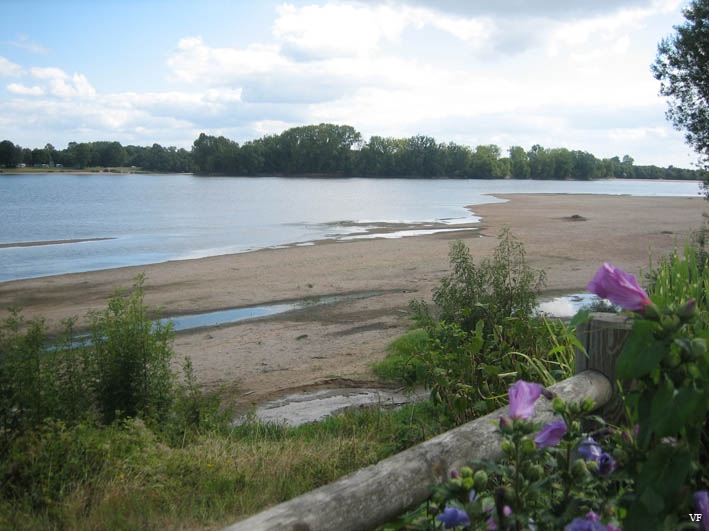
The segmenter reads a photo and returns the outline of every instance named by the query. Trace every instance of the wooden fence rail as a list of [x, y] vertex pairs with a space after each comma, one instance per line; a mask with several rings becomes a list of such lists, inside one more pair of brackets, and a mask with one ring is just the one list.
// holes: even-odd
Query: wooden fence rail
[[[452, 470], [461, 468], [474, 460], [496, 460], [502, 456], [497, 421], [507, 410], [503, 408], [438, 436], [371, 466], [359, 470], [334, 482], [273, 507], [228, 527], [224, 531], [359, 531], [372, 529], [393, 519], [426, 500], [430, 494], [430, 485], [447, 480]], [[577, 329], [577, 335], [589, 356], [578, 351], [576, 361], [576, 375], [550, 387], [550, 391], [568, 402], [591, 398], [599, 408], [609, 406], [616, 411], [615, 361], [629, 333], [629, 326], [622, 317], [608, 314], [593, 314], [592, 320]], [[545, 424], [554, 418], [550, 402], [542, 397], [537, 401], [533, 421]]]

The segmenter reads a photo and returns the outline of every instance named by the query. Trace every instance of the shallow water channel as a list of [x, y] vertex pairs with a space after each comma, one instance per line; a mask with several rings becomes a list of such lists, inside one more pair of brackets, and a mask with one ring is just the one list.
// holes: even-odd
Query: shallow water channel
[[161, 324], [173, 323], [173, 329], [177, 332], [206, 327], [210, 327], [240, 322], [254, 319], [270, 317], [292, 311], [328, 304], [369, 298], [391, 293], [393, 291], [372, 291], [339, 295], [316, 297], [296, 301], [238, 308], [227, 309], [197, 314], [183, 315], [166, 318], [161, 320]]

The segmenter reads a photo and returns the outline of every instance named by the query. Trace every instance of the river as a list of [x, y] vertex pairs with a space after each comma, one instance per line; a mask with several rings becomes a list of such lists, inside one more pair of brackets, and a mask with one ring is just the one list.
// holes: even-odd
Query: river
[[697, 182], [623, 181], [440, 180], [418, 179], [347, 179], [198, 177], [190, 175], [124, 175], [102, 174], [64, 174], [0, 175], [0, 281], [220, 255], [288, 245], [308, 245], [323, 239], [342, 240], [369, 237], [384, 229], [387, 237], [405, 237], [478, 222], [473, 205], [501, 201], [492, 194], [511, 193], [616, 194], [662, 196], [697, 196], [701, 191]]

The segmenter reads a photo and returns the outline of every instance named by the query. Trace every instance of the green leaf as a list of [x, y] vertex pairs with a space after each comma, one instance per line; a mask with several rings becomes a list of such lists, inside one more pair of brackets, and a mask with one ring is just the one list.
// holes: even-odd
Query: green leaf
[[690, 387], [684, 387], [676, 393], [673, 384], [668, 378], [665, 383], [658, 391], [652, 401], [651, 420], [654, 430], [659, 437], [677, 435], [685, 424], [689, 416], [697, 406], [697, 401], [701, 398], [701, 394]]
[[576, 314], [571, 320], [568, 327], [575, 328], [589, 321], [591, 317], [591, 311], [588, 309], [583, 309], [576, 313]]
[[637, 480], [637, 492], [640, 500], [650, 514], [659, 514], [665, 509], [666, 503], [683, 484], [691, 466], [691, 457], [685, 450], [667, 445], [660, 445], [649, 454], [648, 459], [640, 473]]
[[622, 380], [630, 380], [650, 373], [660, 362], [668, 350], [668, 345], [654, 338], [653, 331], [656, 325], [651, 321], [637, 320], [633, 324], [632, 331], [618, 359], [616, 369], [617, 376]]

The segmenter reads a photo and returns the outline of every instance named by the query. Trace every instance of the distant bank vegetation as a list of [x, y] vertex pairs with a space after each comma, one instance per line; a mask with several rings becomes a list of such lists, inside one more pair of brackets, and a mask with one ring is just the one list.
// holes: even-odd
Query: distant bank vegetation
[[204, 175], [251, 176], [263, 175], [341, 177], [353, 176], [376, 177], [496, 179], [507, 178], [523, 179], [584, 180], [608, 178], [704, 180], [704, 171], [672, 167], [636, 166], [631, 156], [599, 159], [588, 152], [563, 148], [545, 148], [537, 144], [526, 150], [518, 145], [510, 147], [505, 157], [498, 145], [480, 145], [474, 148], [453, 143], [439, 143], [432, 137], [420, 135], [404, 138], [373, 136], [367, 141], [351, 126], [324, 123], [293, 128], [241, 144], [224, 137], [200, 134], [189, 150], [155, 144], [150, 147], [135, 146], [105, 141], [79, 143], [71, 142], [62, 151], [49, 144], [37, 149], [22, 148], [9, 140], [0, 141], [0, 168], [49, 168], [74, 169], [126, 167], [155, 172], [191, 172]]

